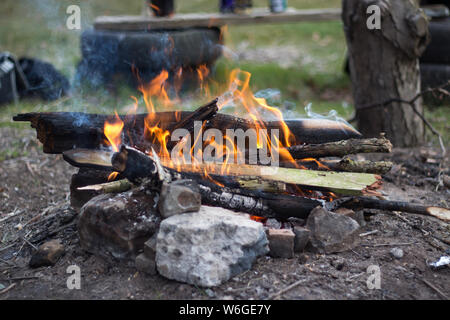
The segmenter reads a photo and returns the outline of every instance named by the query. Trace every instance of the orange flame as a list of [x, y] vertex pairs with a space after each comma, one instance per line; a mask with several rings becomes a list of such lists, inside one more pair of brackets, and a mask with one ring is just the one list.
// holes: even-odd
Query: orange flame
[[120, 172], [113, 171], [115, 172], [113, 172], [108, 176], [107, 180], [108, 182], [116, 179], [119, 173]]
[[117, 113], [116, 111], [115, 114], [115, 118], [111, 122], [107, 120], [106, 120], [104, 124], [104, 134], [112, 148], [114, 152], [118, 152], [119, 151], [119, 147], [121, 143], [121, 135], [124, 124]]
[[[269, 105], [266, 99], [256, 97], [250, 87], [251, 73], [237, 69], [230, 71], [228, 82], [221, 86], [212, 82], [208, 77], [210, 72], [206, 65], [202, 65], [195, 69], [179, 68], [173, 71], [173, 75], [170, 80], [168, 70], [163, 70], [148, 83], [142, 83], [137, 71], [133, 66], [133, 71], [141, 82], [137, 89], [141, 92], [148, 114], [144, 120], [144, 136], [152, 145], [164, 166], [180, 170], [189, 167], [189, 171], [201, 173], [204, 177], [220, 186], [224, 186], [213, 179], [212, 175], [225, 175], [230, 174], [233, 165], [246, 156], [247, 150], [240, 148], [234, 137], [223, 135], [223, 141], [218, 141], [213, 137], [204, 141], [203, 130], [207, 122], [202, 124], [198, 134], [191, 137], [186, 136], [176, 145], [178, 157], [172, 159], [171, 154], [172, 150], [168, 150], [167, 144], [170, 138], [170, 132], [160, 121], [156, 116], [156, 106], [161, 107], [166, 110], [174, 106], [179, 100], [178, 93], [182, 87], [184, 74], [193, 74], [197, 77], [202, 95], [206, 98], [219, 95], [211, 93], [210, 87], [221, 92], [218, 105], [219, 111], [226, 105], [234, 105], [236, 114], [244, 113], [251, 122], [256, 132], [256, 149], [262, 152], [267, 151], [269, 158], [277, 154], [282, 161], [292, 163], [296, 168], [301, 168], [286, 149], [295, 143], [295, 138], [285, 122], [281, 111], [277, 108]], [[114, 151], [118, 151], [121, 140], [121, 132], [123, 128], [123, 123], [116, 112], [115, 121], [105, 123], [104, 133]], [[272, 135], [270, 129], [266, 127], [265, 116], [280, 123], [280, 136]], [[322, 194], [304, 191], [298, 187], [293, 187], [291, 192], [296, 194], [319, 198]], [[204, 150], [209, 147], [214, 153], [213, 158], [221, 164], [204, 162]], [[129, 113], [136, 113], [138, 108], [138, 99], [133, 96], [134, 106]], [[175, 118], [178, 123], [181, 119], [182, 113], [176, 110]], [[170, 99], [168, 92], [174, 93], [175, 99]], [[110, 178], [115, 179], [117, 174], [111, 173]], [[304, 159], [308, 161], [317, 161], [318, 165], [322, 165], [317, 160]], [[246, 147], [250, 142], [250, 138], [246, 140]], [[127, 141], [132, 141], [130, 136]], [[188, 154], [186, 158], [184, 152]]]

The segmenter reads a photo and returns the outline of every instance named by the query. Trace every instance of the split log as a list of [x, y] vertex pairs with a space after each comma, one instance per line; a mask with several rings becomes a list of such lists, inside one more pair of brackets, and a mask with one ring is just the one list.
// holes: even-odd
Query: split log
[[430, 206], [426, 206], [407, 202], [386, 200], [364, 197], [347, 197], [345, 198], [341, 198], [327, 204], [326, 206], [328, 210], [335, 210], [340, 207], [359, 209], [363, 208], [368, 209], [376, 209], [390, 211], [399, 211], [435, 217], [446, 222], [450, 222], [450, 210], [445, 208]]
[[388, 153], [392, 151], [392, 145], [388, 139], [381, 137], [382, 138], [360, 139], [351, 139], [328, 143], [305, 145], [297, 145], [287, 148], [289, 152], [294, 159], [316, 158], [327, 157], [341, 157], [352, 154], [365, 153]]
[[[32, 113], [20, 114], [12, 118], [16, 121], [29, 121], [36, 130], [39, 141], [43, 143], [43, 149], [45, 153], [58, 154], [76, 148], [100, 149], [106, 139], [103, 133], [104, 124], [111, 116], [107, 115], [72, 112], [52, 112], [48, 113]], [[334, 121], [317, 119], [304, 119], [302, 120], [286, 120], [285, 122], [295, 138], [295, 144], [305, 143], [310, 144], [322, 143], [354, 138], [361, 138], [361, 134], [351, 127], [343, 123]], [[123, 143], [142, 150], [149, 149], [144, 133], [145, 127], [144, 121], [149, 114], [138, 114], [131, 116], [120, 116], [124, 123]], [[205, 127], [205, 131], [209, 128], [218, 128], [224, 135], [227, 129], [241, 129], [245, 131], [251, 128], [255, 130], [255, 122], [225, 114], [218, 113]], [[183, 111], [175, 112], [156, 112], [153, 117], [161, 129], [169, 130], [191, 115], [193, 112]], [[267, 121], [262, 123], [268, 130], [279, 129], [281, 142], [284, 138], [281, 121]]]

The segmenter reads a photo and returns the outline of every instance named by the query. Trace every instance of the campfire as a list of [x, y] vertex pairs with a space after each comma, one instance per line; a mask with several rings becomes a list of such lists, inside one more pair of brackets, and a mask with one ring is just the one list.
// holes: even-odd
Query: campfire
[[[449, 221], [449, 214], [445, 209], [385, 200], [381, 193], [382, 175], [390, 170], [392, 162], [356, 161], [348, 156], [363, 153], [388, 153], [393, 145], [384, 137], [367, 139], [346, 123], [320, 119], [285, 120], [279, 109], [269, 105], [266, 100], [255, 96], [250, 89], [250, 73], [239, 70], [232, 71], [227, 85], [216, 98], [212, 96], [207, 78], [209, 71], [204, 65], [197, 69], [200, 92], [211, 101], [193, 111], [182, 111], [175, 108], [180, 102], [177, 92], [171, 101], [169, 92], [176, 92], [180, 85], [182, 70], [175, 72], [170, 83], [168, 72], [164, 70], [150, 82], [139, 86], [147, 112], [138, 114], [138, 99], [134, 97], [134, 106], [124, 115], [107, 115], [63, 112], [18, 114], [14, 121], [30, 121], [46, 153], [61, 154], [68, 163], [80, 169], [71, 179], [71, 205], [80, 210], [79, 229], [81, 243], [86, 249], [95, 253], [101, 252], [119, 259], [135, 259], [136, 266], [144, 271], [155, 270], [169, 278], [206, 286], [216, 285], [249, 268], [256, 256], [268, 253], [267, 242], [272, 256], [289, 257], [294, 249], [303, 250], [311, 236], [311, 246], [327, 253], [345, 250], [351, 247], [351, 239], [358, 227], [348, 215], [331, 211], [361, 208], [395, 210], [435, 216]], [[193, 265], [182, 266], [183, 256], [195, 246], [202, 247], [194, 238], [198, 230], [212, 230], [233, 217], [237, 219], [232, 231], [233, 237], [247, 238], [254, 233], [254, 239], [240, 244], [246, 253], [236, 258], [223, 276], [204, 278], [214, 263], [196, 262], [199, 269], [192, 272]], [[343, 234], [334, 240], [319, 239], [310, 234], [320, 221], [332, 221]], [[183, 235], [184, 243], [175, 250], [170, 241], [183, 225], [190, 230]], [[197, 250], [198, 255], [207, 255], [218, 250], [207, 246]], [[223, 113], [230, 106], [235, 106], [235, 115]], [[275, 220], [279, 223], [278, 232], [272, 228]], [[231, 211], [248, 214], [232, 215]], [[217, 241], [217, 234], [208, 241]], [[255, 251], [247, 255], [250, 246]], [[162, 106], [165, 111], [155, 111]], [[239, 246], [235, 244], [217, 247]]]

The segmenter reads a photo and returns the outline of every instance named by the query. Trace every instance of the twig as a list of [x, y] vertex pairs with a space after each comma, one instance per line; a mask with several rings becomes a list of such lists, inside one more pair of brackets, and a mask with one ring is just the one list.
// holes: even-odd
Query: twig
[[29, 280], [38, 279], [41, 277], [37, 276], [25, 276], [23, 277], [17, 277], [2, 279], [0, 279], [0, 281], [12, 281], [25, 280]]
[[24, 238], [21, 239], [24, 241], [29, 245], [36, 250], [37, 250], [39, 249], [28, 240]]
[[425, 94], [429, 93], [433, 93], [436, 91], [438, 91], [445, 94], [450, 96], [450, 94], [445, 90], [443, 89], [447, 86], [450, 85], [450, 81], [447, 81], [447, 82], [437, 87], [431, 88], [426, 88], [428, 89], [422, 91], [412, 98], [414, 99], [409, 100], [405, 100], [398, 98], [393, 98], [386, 100], [383, 102], [379, 102], [377, 103], [360, 106], [356, 109], [359, 110], [363, 110], [375, 108], [380, 107], [384, 107], [390, 104], [395, 102], [400, 103], [413, 104], [421, 97]]
[[0, 247], [0, 252], [1, 252], [10, 248], [14, 246], [16, 244], [12, 243], [14, 244], [11, 244], [5, 247], [1, 248]]
[[359, 234], [360, 237], [363, 237], [375, 234], [379, 232], [378, 230], [374, 230], [364, 233]]
[[379, 247], [386, 246], [405, 246], [414, 244], [418, 241], [412, 241], [414, 242], [400, 243], [390, 243], [372, 244], [360, 244], [363, 246]]
[[307, 279], [302, 279], [288, 286], [274, 294], [273, 294], [270, 296], [269, 296], [268, 300], [272, 300], [277, 297], [278, 297], [294, 288], [303, 283], [307, 281]]
[[450, 300], [450, 298], [445, 294], [438, 288], [431, 283], [424, 279], [421, 279], [424, 283], [436, 292], [442, 298], [446, 300]]
[[16, 285], [16, 283], [14, 283], [12, 284], [6, 288], [1, 291], [0, 290], [0, 295], [5, 293], [9, 291], [15, 287]]
[[16, 207], [13, 212], [12, 212], [8, 214], [4, 217], [0, 219], [0, 223], [3, 222], [4, 222], [22, 213], [22, 211], [17, 209], [17, 207]]
[[353, 280], [353, 279], [365, 274], [365, 272], [361, 272], [363, 273], [359, 273], [351, 276], [345, 279], [346, 281], [350, 281]]
[[438, 139], [442, 153], [442, 160], [440, 164], [440, 170], [438, 176], [438, 183], [436, 187], [436, 192], [442, 184], [443, 174], [444, 169], [443, 162], [445, 161], [446, 151], [442, 136], [431, 124], [424, 116], [423, 114], [418, 111], [415, 105], [416, 101], [425, 94], [429, 93], [433, 93], [437, 91], [446, 95], [450, 97], [450, 92], [444, 89], [446, 87], [450, 85], [450, 80], [445, 83], [437, 87], [432, 88], [428, 88], [415, 95], [411, 100], [405, 100], [397, 98], [392, 98], [380, 103], [371, 104], [357, 107], [357, 111], [370, 109], [378, 107], [384, 107], [392, 103], [404, 103], [410, 105], [413, 111], [423, 122]]

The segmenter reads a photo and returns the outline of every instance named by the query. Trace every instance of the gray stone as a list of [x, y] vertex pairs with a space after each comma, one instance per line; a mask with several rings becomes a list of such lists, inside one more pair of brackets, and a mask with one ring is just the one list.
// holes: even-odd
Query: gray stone
[[33, 255], [30, 260], [29, 265], [31, 268], [35, 268], [43, 266], [51, 266], [55, 264], [58, 260], [64, 253], [65, 251], [64, 247], [59, 240], [51, 240], [41, 245], [38, 249]]
[[363, 211], [356, 211], [356, 212], [350, 209], [346, 208], [339, 208], [334, 212], [337, 213], [342, 214], [351, 218], [358, 222], [358, 224], [362, 227], [366, 226], [366, 223]]
[[157, 237], [156, 250], [156, 261], [158, 273], [168, 278], [195, 285], [206, 287], [216, 286], [245, 271], [249, 270], [258, 256], [268, 253], [268, 242], [262, 224], [251, 220], [248, 215], [237, 213], [221, 208], [202, 206], [198, 212], [176, 215], [162, 221]]
[[215, 292], [212, 290], [208, 288], [208, 289], [205, 290], [206, 295], [211, 298], [214, 298], [215, 296]]
[[201, 205], [201, 196], [198, 190], [198, 186], [193, 180], [178, 180], [171, 183], [163, 183], [161, 194], [158, 205], [158, 210], [163, 218], [167, 218], [174, 215], [190, 212], [195, 212], [199, 210]]
[[316, 207], [310, 214], [307, 220], [306, 226], [311, 232], [310, 243], [313, 250], [327, 254], [346, 251], [355, 247], [359, 242], [358, 230], [360, 229], [360, 225], [353, 219], [342, 214], [330, 212], [321, 207]]
[[403, 258], [404, 254], [404, 251], [400, 248], [392, 248], [390, 251], [390, 253], [394, 258], [399, 259]]
[[267, 229], [267, 236], [269, 243], [270, 252], [270, 256], [277, 258], [292, 258], [294, 255], [294, 242], [295, 234], [289, 229]]
[[265, 223], [266, 228], [269, 229], [280, 229], [282, 227], [282, 223], [277, 220], [273, 218], [269, 218]]
[[113, 258], [131, 262], [134, 262], [136, 257], [144, 248], [144, 242], [148, 240], [158, 229], [161, 219], [156, 210], [155, 198], [150, 195], [143, 193], [131, 191], [117, 194], [104, 194], [93, 198], [82, 207], [78, 224], [78, 231], [80, 239], [80, 243], [83, 249], [97, 255], [107, 258]]
[[154, 260], [155, 260], [156, 256], [156, 242], [157, 234], [154, 234], [151, 238], [144, 243], [144, 254], [148, 257]]
[[294, 251], [297, 252], [302, 252], [305, 248], [309, 241], [310, 235], [310, 230], [300, 226], [296, 226], [292, 229], [295, 235], [294, 242]]
[[148, 257], [143, 253], [137, 256], [135, 260], [135, 265], [136, 269], [150, 275], [154, 275], [157, 274], [156, 268], [156, 264], [155, 260]]

